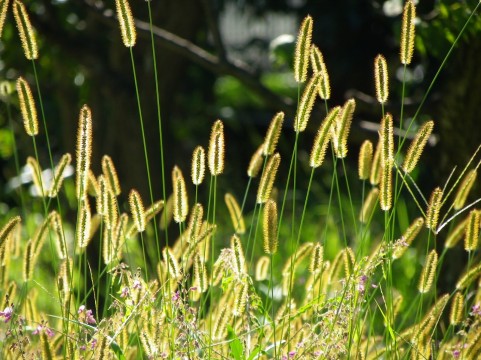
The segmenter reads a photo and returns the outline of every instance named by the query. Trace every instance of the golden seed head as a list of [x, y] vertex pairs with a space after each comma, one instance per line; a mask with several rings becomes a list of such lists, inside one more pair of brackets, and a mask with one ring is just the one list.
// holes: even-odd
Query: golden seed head
[[453, 207], [456, 210], [460, 210], [465, 204], [468, 196], [476, 180], [477, 176], [477, 169], [472, 169], [465, 175], [460, 185], [456, 194]]
[[481, 214], [479, 210], [475, 209], [470, 212], [466, 225], [464, 245], [466, 251], [470, 252], [476, 250], [478, 246], [479, 235], [480, 223], [480, 218]]
[[271, 255], [277, 253], [278, 239], [278, 218], [277, 205], [275, 201], [269, 199], [266, 203], [263, 214], [263, 228], [264, 250], [266, 253]]
[[0, 38], [1, 38], [6, 17], [9, 1], [10, 0], [2, 0], [4, 1], [0, 1]]
[[72, 157], [69, 153], [65, 153], [62, 157], [56, 167], [54, 173], [53, 179], [50, 188], [48, 192], [48, 196], [52, 198], [56, 197], [62, 185], [64, 178], [64, 172], [67, 166], [69, 166], [71, 162]]
[[278, 152], [271, 157], [271, 158], [267, 164], [266, 168], [261, 178], [258, 189], [257, 196], [257, 203], [260, 204], [265, 203], [270, 197], [273, 186], [278, 169], [280, 164], [281, 158]]
[[164, 261], [167, 264], [168, 274], [172, 280], [176, 280], [181, 278], [181, 273], [180, 268], [178, 262], [168, 247], [167, 247], [163, 249], [162, 253]]
[[179, 223], [184, 222], [187, 216], [188, 212], [188, 199], [187, 194], [186, 187], [183, 175], [180, 169], [176, 165], [172, 171], [173, 193], [173, 217], [175, 222]]
[[102, 158], [102, 171], [106, 181], [109, 187], [117, 197], [121, 192], [120, 184], [115, 166], [110, 156], [106, 155], [105, 154]]
[[319, 274], [323, 269], [323, 262], [324, 250], [321, 244], [320, 243], [316, 243], [313, 249], [311, 254], [311, 258], [309, 266], [309, 271], [313, 274]]
[[319, 73], [321, 76], [318, 91], [321, 99], [326, 100], [330, 99], [331, 93], [330, 82], [329, 77], [322, 53], [314, 44], [311, 47], [310, 57], [313, 70], [315, 74]]
[[478, 265], [472, 268], [465, 273], [458, 281], [456, 285], [456, 289], [461, 290], [462, 290], [469, 286], [472, 282], [478, 278], [481, 272], [481, 264], [478, 264]]
[[32, 277], [34, 268], [36, 261], [36, 254], [35, 254], [33, 241], [31, 238], [27, 243], [24, 253], [23, 272], [23, 278], [25, 282], [29, 281]]
[[248, 167], [247, 173], [249, 177], [253, 178], [257, 177], [263, 163], [264, 144], [262, 144], [256, 151], [252, 156]]
[[202, 227], [204, 210], [202, 204], [198, 203], [193, 206], [189, 220], [188, 231], [189, 234], [188, 241], [193, 244], [198, 240]]
[[385, 57], [382, 55], [378, 55], [374, 61], [374, 71], [375, 79], [376, 97], [379, 103], [383, 104], [387, 101], [389, 93], [389, 83], [387, 63]]
[[436, 272], [437, 265], [438, 259], [438, 255], [436, 251], [432, 250], [428, 255], [426, 259], [424, 267], [418, 285], [418, 289], [420, 293], [426, 293], [430, 290], [433, 283]]
[[453, 298], [451, 305], [450, 314], [449, 319], [450, 317], [450, 324], [454, 326], [457, 325], [462, 322], [464, 315], [464, 295], [460, 292], [456, 292], [456, 293]]
[[244, 281], [240, 281], [242, 282], [237, 283], [235, 287], [234, 299], [232, 315], [237, 317], [242, 315], [245, 312], [248, 295], [249, 286], [248, 282]]
[[441, 205], [442, 195], [443, 197], [443, 192], [441, 188], [437, 187], [431, 195], [426, 214], [426, 227], [431, 230], [435, 232], [437, 227]]
[[243, 219], [241, 208], [233, 195], [229, 193], [226, 193], [224, 198], [227, 206], [234, 229], [237, 234], [244, 234], [246, 229], [245, 227], [244, 218]]
[[117, 199], [115, 195], [108, 185], [106, 187], [106, 191], [102, 199], [103, 205], [102, 205], [104, 213], [104, 223], [106, 228], [110, 230], [114, 229], [117, 225], [119, 209], [118, 211], [118, 203]]
[[87, 105], [85, 105], [81, 108], [80, 112], [77, 137], [76, 158], [76, 191], [77, 199], [81, 199], [84, 198], [87, 190], [88, 172], [90, 167], [92, 148], [92, 118], [91, 111]]
[[380, 202], [380, 206], [382, 210], [387, 211], [391, 209], [392, 205], [392, 171], [391, 167], [386, 167], [381, 169], [380, 190], [380, 194], [379, 198]]
[[32, 26], [26, 9], [24, 4], [19, 0], [15, 0], [13, 4], [13, 11], [16, 24], [22, 44], [23, 49], [25, 56], [28, 60], [33, 60], [38, 58], [38, 47], [36, 37]]
[[373, 155], [373, 145], [371, 141], [366, 140], [362, 143], [359, 154], [358, 169], [359, 178], [362, 180], [368, 180], [370, 177], [372, 165]]
[[355, 258], [355, 256], [353, 250], [349, 247], [348, 247], [343, 250], [343, 259], [345, 274], [346, 279], [350, 278], [353, 275], [356, 263]]
[[392, 116], [388, 112], [381, 121], [380, 131], [381, 153], [380, 162], [381, 160], [381, 167], [386, 168], [392, 168], [394, 161], [394, 148], [393, 125], [393, 120]]
[[328, 114], [321, 124], [317, 132], [311, 152], [309, 165], [314, 168], [321, 166], [324, 160], [327, 147], [331, 138], [332, 134], [331, 130], [333, 125], [338, 117], [341, 110], [342, 109], [338, 106], [332, 109]]
[[26, 80], [19, 76], [16, 83], [16, 87], [19, 99], [20, 108], [22, 115], [24, 126], [26, 133], [30, 136], [34, 136], [38, 134], [38, 120], [36, 108], [33, 96], [30, 87], [26, 81]]
[[14, 216], [1, 228], [0, 233], [0, 248], [4, 245], [13, 233], [17, 227], [18, 226], [20, 225], [21, 221], [21, 220], [20, 216]]
[[255, 280], [258, 281], [262, 281], [267, 279], [270, 262], [270, 258], [267, 256], [261, 256], [258, 260], [256, 265], [255, 274]]
[[42, 170], [35, 158], [29, 156], [27, 159], [27, 164], [30, 168], [32, 172], [32, 179], [38, 196], [44, 196], [45, 192], [42, 176]]
[[223, 124], [221, 120], [217, 120], [212, 127], [209, 145], [208, 154], [208, 163], [210, 172], [212, 176], [216, 176], [221, 174], [224, 169], [224, 158], [225, 154], [224, 143], [224, 135]]
[[401, 32], [400, 57], [401, 63], [407, 65], [411, 63], [413, 55], [414, 48], [415, 32], [415, 27], [416, 9], [413, 0], [408, 0], [404, 7]]
[[306, 129], [314, 104], [318, 90], [320, 77], [320, 74], [314, 74], [308, 83], [305, 88], [299, 104], [295, 118], [294, 125], [294, 130], [298, 133], [302, 132]]
[[76, 229], [77, 247], [82, 250], [87, 246], [90, 239], [91, 217], [89, 202], [86, 196], [79, 201], [78, 218]]
[[466, 231], [466, 225], [468, 221], [469, 217], [469, 214], [467, 218], [466, 218], [458, 224], [456, 226], [448, 235], [445, 242], [445, 248], [449, 249], [455, 247], [457, 244], [462, 238]]
[[132, 218], [133, 219], [138, 232], [144, 232], [146, 224], [145, 221], [145, 212], [143, 203], [140, 195], [137, 190], [132, 189], [129, 195], [129, 202]]
[[116, 10], [121, 32], [122, 40], [126, 47], [133, 47], [136, 42], [136, 31], [134, 19], [131, 10], [128, 0], [116, 0]]
[[198, 288], [199, 293], [203, 293], [207, 291], [209, 286], [208, 281], [207, 271], [204, 263], [201, 256], [197, 253], [194, 257], [194, 283]]
[[403, 169], [408, 173], [412, 172], [417, 164], [420, 157], [431, 134], [433, 129], [434, 123], [433, 121], [428, 121], [420, 127], [408, 150], [402, 166]]
[[338, 158], [346, 158], [348, 150], [347, 142], [352, 120], [356, 105], [355, 99], [348, 99], [345, 103], [335, 121], [332, 128], [332, 137], [333, 145], [335, 153]]
[[233, 269], [236, 274], [239, 275], [245, 274], [247, 271], [246, 261], [244, 255], [243, 249], [242, 248], [242, 244], [240, 239], [237, 235], [233, 235], [231, 238], [231, 250], [233, 251], [234, 257]]
[[381, 172], [381, 141], [378, 141], [373, 157], [372, 166], [371, 165], [370, 181], [371, 185], [375, 185], [379, 184], [380, 180]]
[[265, 137], [264, 142], [263, 155], [266, 156], [274, 154], [282, 128], [283, 123], [284, 119], [284, 112], [278, 112], [272, 119]]
[[413, 222], [403, 234], [401, 238], [402, 243], [400, 247], [394, 250], [392, 255], [393, 259], [397, 259], [401, 257], [412, 243], [421, 230], [425, 220], [421, 217], [419, 217], [413, 221]]
[[373, 187], [370, 191], [365, 200], [362, 207], [359, 217], [359, 221], [363, 223], [368, 223], [370, 220], [373, 214], [379, 195], [379, 190], [375, 187]]
[[202, 183], [205, 175], [205, 151], [202, 146], [198, 146], [194, 149], [192, 157], [191, 176], [193, 184], [197, 186]]
[[294, 63], [294, 75], [296, 82], [300, 83], [306, 81], [307, 77], [307, 73], [309, 65], [309, 54], [311, 46], [312, 37], [313, 23], [312, 17], [308, 15], [304, 19], [300, 27], [296, 44], [296, 47]]

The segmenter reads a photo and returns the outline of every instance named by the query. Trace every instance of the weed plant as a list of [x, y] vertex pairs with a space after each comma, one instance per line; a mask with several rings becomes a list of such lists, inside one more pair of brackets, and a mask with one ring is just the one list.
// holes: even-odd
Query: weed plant
[[[111, 157], [102, 157], [102, 174], [94, 174], [90, 167], [95, 116], [86, 104], [79, 110], [76, 154], [64, 154], [55, 165], [49, 143], [48, 130], [37, 73], [38, 46], [28, 13], [21, 0], [2, 0], [0, 16], [0, 35], [7, 11], [13, 11], [25, 56], [31, 63], [36, 82], [32, 86], [23, 78], [1, 84], [1, 95], [11, 119], [22, 116], [27, 137], [31, 137], [34, 155], [16, 162], [18, 175], [24, 162], [32, 175], [36, 196], [27, 196], [26, 189], [18, 188], [22, 205], [1, 219], [0, 242], [0, 358], [5, 359], [205, 359], [478, 359], [481, 352], [481, 266], [477, 254], [481, 212], [467, 200], [477, 175], [477, 151], [461, 171], [442, 187], [422, 189], [411, 176], [435, 127], [435, 120], [420, 124], [414, 137], [394, 136], [394, 117], [383, 109], [389, 95], [389, 66], [381, 54], [374, 59], [374, 77], [380, 122], [378, 143], [367, 140], [360, 147], [357, 174], [347, 167], [349, 129], [356, 114], [356, 99], [338, 105], [330, 104], [329, 74], [321, 52], [310, 40], [314, 22], [308, 15], [301, 24], [296, 46], [294, 76], [299, 85], [298, 113], [290, 120], [281, 112], [275, 114], [262, 144], [255, 150], [248, 168], [245, 194], [219, 193], [219, 183], [230, 181], [224, 178], [226, 140], [222, 120], [213, 121], [210, 139], [193, 149], [192, 169], [165, 169], [161, 113], [158, 90], [157, 97], [163, 199], [153, 199], [149, 157], [145, 149], [145, 167], [151, 195], [144, 200], [136, 189], [122, 189]], [[143, 145], [147, 149], [133, 48], [136, 42], [135, 23], [127, 0], [116, 0], [116, 7], [126, 58], [130, 58]], [[454, 287], [443, 294], [438, 287], [445, 258], [462, 242], [470, 258]], [[405, 3], [401, 32], [400, 59], [406, 73], [414, 52], [416, 8], [412, 0]], [[299, 147], [308, 122], [317, 122], [318, 130], [310, 152], [308, 186], [301, 190]], [[322, 201], [310, 198], [318, 167], [331, 167], [330, 192]], [[277, 145], [287, 131], [296, 133], [291, 154], [279, 154]], [[410, 119], [403, 113], [404, 80], [399, 123], [409, 131], [415, 128], [422, 105]], [[50, 163], [40, 165], [36, 138], [46, 137]], [[77, 208], [73, 223], [62, 205], [66, 198], [76, 198]], [[87, 256], [94, 241], [101, 250], [97, 261]], [[323, 120], [310, 116], [315, 103], [325, 112]], [[119, 194], [128, 192], [128, 209], [119, 203]], [[246, 202], [255, 196], [253, 211], [245, 214]], [[288, 175], [284, 182], [276, 175], [283, 166]], [[152, 53], [157, 80], [156, 51], [152, 35]], [[477, 10], [478, 4], [458, 36], [462, 34]], [[19, 113], [9, 107], [18, 98]], [[50, 177], [45, 176], [44, 166], [53, 170]], [[231, 224], [225, 224], [225, 212], [230, 216]]]

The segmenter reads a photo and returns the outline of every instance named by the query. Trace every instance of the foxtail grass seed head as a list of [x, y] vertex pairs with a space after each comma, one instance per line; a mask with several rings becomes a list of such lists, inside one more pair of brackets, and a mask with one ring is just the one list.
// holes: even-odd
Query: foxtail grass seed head
[[201, 294], [207, 291], [209, 286], [207, 272], [205, 265], [200, 255], [196, 254], [194, 257], [194, 280], [195, 284], [198, 286], [198, 290]]
[[449, 318], [450, 320], [450, 324], [454, 326], [459, 324], [463, 321], [464, 313], [464, 295], [460, 292], [456, 292], [452, 300]]
[[193, 245], [197, 240], [201, 232], [202, 227], [204, 210], [202, 204], [196, 203], [192, 209], [191, 214], [189, 219], [189, 223], [188, 227], [189, 235], [188, 241]]
[[36, 255], [34, 249], [34, 245], [33, 240], [29, 240], [24, 251], [23, 273], [23, 278], [25, 282], [26, 282], [32, 279], [33, 272], [36, 261]]
[[380, 180], [381, 172], [381, 149], [382, 151], [381, 141], [379, 141], [376, 146], [376, 148], [374, 153], [373, 158], [370, 175], [370, 178], [369, 178], [371, 185], [375, 185], [379, 184]]
[[355, 256], [353, 250], [349, 247], [348, 247], [343, 250], [343, 259], [345, 274], [346, 279], [350, 278], [353, 275], [356, 263], [355, 258]]
[[53, 179], [50, 188], [48, 192], [48, 196], [52, 198], [56, 197], [62, 185], [65, 175], [64, 173], [66, 168], [70, 165], [72, 159], [70, 154], [66, 152], [61, 158], [55, 169]]
[[456, 285], [456, 289], [461, 290], [465, 289], [466, 288], [474, 281], [478, 278], [481, 273], [481, 264], [478, 264], [478, 265], [472, 268], [463, 275], [458, 281]]
[[263, 143], [256, 151], [252, 156], [248, 167], [247, 174], [250, 178], [254, 178], [258, 175], [263, 163], [263, 152], [265, 147]]
[[257, 203], [260, 204], [265, 203], [270, 197], [273, 186], [278, 169], [280, 164], [281, 158], [278, 152], [271, 157], [261, 178], [260, 181], [257, 194]]
[[179, 223], [184, 222], [187, 216], [188, 212], [188, 200], [185, 182], [181, 169], [175, 166], [172, 173], [173, 191], [173, 217], [175, 222]]
[[44, 196], [45, 191], [42, 176], [42, 170], [36, 159], [32, 157], [28, 157], [27, 160], [27, 164], [30, 168], [32, 172], [32, 178], [35, 189], [38, 196]]
[[263, 145], [264, 145], [263, 151], [263, 155], [266, 156], [271, 155], [275, 152], [280, 135], [285, 116], [283, 112], [278, 112], [272, 119], [265, 137]]
[[233, 251], [234, 257], [234, 272], [238, 275], [246, 274], [247, 270], [246, 261], [245, 259], [241, 241], [239, 237], [237, 235], [233, 235], [231, 238], [231, 250]]
[[192, 181], [194, 185], [198, 186], [203, 182], [205, 174], [205, 151], [202, 146], [198, 146], [194, 149], [192, 157], [191, 174]]
[[460, 210], [465, 204], [468, 196], [476, 180], [477, 176], [477, 169], [472, 169], [465, 175], [459, 187], [455, 197], [453, 208], [456, 210]]
[[87, 187], [88, 187], [87, 191], [90, 196], [95, 197], [99, 197], [99, 185], [96, 177], [92, 170], [89, 170], [88, 174]]
[[322, 53], [314, 44], [311, 47], [310, 57], [313, 70], [314, 74], [318, 74], [318, 72], [321, 76], [318, 90], [320, 98], [324, 100], [330, 99], [331, 93], [330, 82], [329, 77]]
[[391, 167], [386, 167], [381, 169], [381, 174], [380, 189], [379, 196], [380, 206], [383, 211], [387, 211], [391, 209], [392, 205], [392, 171]]
[[230, 217], [235, 231], [238, 234], [244, 234], [246, 230], [244, 220], [242, 213], [241, 208], [238, 203], [234, 196], [230, 193], [226, 193], [224, 199], [229, 212]]
[[78, 130], [77, 136], [76, 159], [76, 191], [77, 199], [81, 199], [84, 198], [87, 190], [88, 172], [90, 168], [92, 148], [92, 117], [90, 108], [85, 104], [80, 111]]
[[379, 192], [378, 188], [374, 187], [373, 187], [368, 194], [365, 200], [364, 201], [359, 217], [359, 221], [365, 224], [368, 223], [372, 216], [379, 197]]
[[108, 230], [114, 229], [117, 224], [119, 210], [118, 209], [118, 202], [116, 197], [112, 190], [107, 186], [107, 190], [104, 199], [103, 197], [104, 205], [103, 203], [104, 213], [104, 218], [103, 218], [105, 226]]
[[173, 216], [173, 194], [171, 194], [168, 198], [166, 202], [162, 213], [160, 216], [159, 226], [161, 230], [163, 230], [167, 228], [171, 221]]
[[306, 81], [307, 77], [307, 73], [309, 65], [309, 54], [311, 46], [312, 38], [313, 22], [312, 17], [308, 15], [304, 19], [300, 27], [296, 44], [295, 56], [294, 61], [294, 77], [297, 83], [301, 83]]
[[294, 122], [294, 129], [296, 133], [302, 132], [306, 129], [314, 104], [318, 90], [320, 74], [314, 74], [311, 78], [305, 88], [298, 107]]
[[24, 126], [26, 133], [30, 136], [36, 136], [39, 130], [38, 127], [38, 121], [37, 112], [34, 99], [30, 87], [25, 79], [19, 76], [16, 83], [16, 87], [19, 99], [20, 108], [22, 115]]
[[277, 205], [275, 201], [269, 199], [266, 203], [264, 208], [263, 215], [263, 232], [264, 248], [264, 252], [271, 255], [277, 253], [278, 239], [277, 233], [278, 229], [278, 218]]
[[386, 168], [392, 168], [394, 161], [394, 148], [393, 125], [393, 120], [391, 114], [387, 113], [381, 121], [380, 133], [381, 151], [381, 167]]
[[172, 253], [170, 249], [166, 247], [162, 252], [163, 258], [165, 263], [168, 270], [168, 274], [172, 280], [176, 280], [181, 278], [181, 274], [180, 268], [178, 262]]
[[20, 216], [14, 216], [1, 228], [0, 233], [0, 248], [3, 247], [3, 246], [14, 232], [21, 222], [21, 220]]
[[121, 192], [120, 184], [115, 166], [110, 156], [106, 155], [105, 154], [102, 158], [102, 171], [105, 178], [109, 187], [117, 197]]
[[76, 229], [77, 247], [82, 250], [87, 246], [90, 239], [91, 217], [89, 202], [87, 197], [85, 197], [79, 201], [78, 218]]
[[309, 271], [313, 274], [319, 274], [323, 269], [324, 250], [321, 244], [320, 243], [316, 243], [312, 251], [311, 256], [309, 267]]
[[255, 280], [258, 281], [262, 281], [267, 279], [270, 263], [270, 258], [267, 256], [261, 256], [258, 260], [256, 265], [255, 272]]
[[387, 102], [388, 97], [389, 93], [389, 81], [387, 63], [385, 57], [382, 55], [378, 55], [374, 61], [374, 71], [375, 79], [376, 97], [379, 103], [383, 104]]
[[479, 240], [480, 218], [481, 214], [479, 210], [475, 209], [470, 212], [466, 225], [466, 229], [464, 242], [464, 246], [465, 250], [469, 252], [477, 249]]
[[13, 11], [16, 24], [18, 30], [22, 45], [25, 56], [28, 60], [33, 60], [38, 58], [38, 47], [35, 33], [30, 21], [25, 5], [19, 0], [14, 0], [13, 5]]
[[136, 31], [134, 19], [131, 10], [128, 0], [116, 0], [116, 10], [121, 32], [122, 40], [126, 47], [133, 47], [136, 42]]
[[399, 248], [395, 248], [392, 254], [393, 259], [397, 259], [401, 257], [412, 243], [417, 236], [421, 230], [424, 224], [424, 219], [421, 217], [417, 217], [419, 218], [415, 219], [405, 232], [403, 234], [401, 238], [401, 243]]
[[333, 126], [333, 139], [334, 149], [335, 153], [338, 158], [346, 158], [348, 150], [347, 143], [353, 116], [355, 110], [356, 104], [355, 99], [350, 99], [345, 102]]
[[431, 289], [434, 279], [436, 272], [437, 265], [438, 259], [438, 255], [434, 249], [428, 255], [426, 259], [424, 267], [422, 271], [418, 286], [419, 293], [427, 293]]
[[105, 179], [104, 175], [100, 175], [97, 180], [98, 186], [98, 194], [96, 198], [96, 210], [99, 215], [103, 216], [107, 213], [105, 208], [107, 203], [107, 198], [109, 190], [106, 179]]
[[0, 38], [2, 37], [3, 29], [6, 17], [8, 7], [9, 3], [10, 0], [0, 0]]
[[437, 187], [432, 193], [431, 195], [426, 214], [426, 227], [434, 232], [436, 231], [438, 223], [440, 209], [441, 207], [441, 201], [443, 196], [443, 192], [441, 188]]
[[466, 226], [469, 218], [469, 214], [468, 217], [463, 220], [458, 224], [456, 226], [448, 235], [447, 237], [444, 245], [446, 249], [454, 248], [457, 244], [463, 237], [466, 231]]
[[67, 244], [63, 227], [61, 216], [56, 211], [52, 211], [50, 215], [50, 219], [51, 225], [55, 233], [55, 242], [58, 255], [60, 260], [67, 259]]
[[238, 317], [242, 315], [245, 312], [247, 299], [248, 297], [249, 284], [245, 281], [240, 281], [242, 282], [237, 283], [235, 287], [234, 296], [233, 310], [232, 312], [233, 316]]
[[427, 142], [428, 141], [433, 129], [434, 123], [433, 121], [428, 121], [421, 126], [412, 142], [409, 147], [405, 158], [403, 163], [402, 168], [408, 173], [412, 172], [416, 166], [423, 151]]
[[415, 27], [416, 9], [413, 0], [408, 0], [404, 7], [403, 15], [401, 32], [400, 55], [400, 60], [402, 64], [409, 65], [412, 60], [414, 48], [415, 34]]
[[372, 166], [373, 154], [373, 145], [371, 141], [366, 140], [362, 143], [359, 154], [358, 170], [359, 178], [362, 180], [368, 180], [370, 176]]
[[224, 160], [225, 152], [223, 123], [221, 120], [217, 120], [212, 127], [209, 145], [208, 152], [208, 164], [210, 172], [212, 176], [216, 176], [222, 174], [224, 170]]
[[137, 190], [132, 189], [129, 195], [129, 202], [132, 218], [136, 227], [138, 232], [144, 232], [146, 224], [145, 221], [145, 211], [143, 203], [140, 195]]
[[317, 132], [311, 152], [309, 165], [314, 168], [321, 166], [324, 160], [327, 147], [331, 138], [332, 134], [331, 129], [339, 114], [342, 109], [338, 106], [332, 109], [328, 114], [321, 124]]

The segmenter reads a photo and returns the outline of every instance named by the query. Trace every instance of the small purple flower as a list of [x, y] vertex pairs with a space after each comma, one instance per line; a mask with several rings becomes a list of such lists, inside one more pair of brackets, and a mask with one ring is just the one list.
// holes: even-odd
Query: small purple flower
[[86, 311], [86, 320], [88, 324], [96, 324], [96, 321], [92, 313], [92, 309], [91, 311], [90, 309]]
[[477, 316], [481, 315], [481, 306], [478, 304], [476, 304], [472, 306], [471, 311], [471, 315], [477, 315]]
[[128, 287], [124, 287], [121, 292], [120, 297], [122, 298], [127, 297], [129, 293], [129, 289]]
[[10, 321], [13, 315], [13, 308], [12, 306], [8, 306], [2, 311], [0, 311], [0, 317], [2, 317], [4, 318], [4, 322], [6, 323]]
[[54, 331], [43, 324], [41, 324], [37, 326], [37, 327], [32, 333], [32, 335], [38, 335], [42, 332], [46, 332], [44, 333], [49, 337], [53, 337], [54, 335]]
[[97, 339], [92, 339], [91, 342], [91, 348], [93, 351], [96, 346], [97, 344]]
[[33, 335], [37, 335], [40, 334], [41, 330], [42, 332], [43, 327], [42, 325], [38, 325], [36, 329], [32, 332]]
[[296, 351], [291, 351], [288, 353], [290, 358], [292, 358], [296, 355]]
[[141, 289], [142, 285], [141, 287], [141, 282], [138, 280], [134, 280], [133, 285], [133, 289]]
[[80, 314], [84, 312], [85, 310], [85, 305], [81, 305], [78, 310], [78, 314]]
[[44, 330], [48, 337], [53, 337], [55, 333], [54, 332], [53, 330], [47, 327], [45, 327]]
[[197, 290], [197, 286], [192, 286], [192, 288], [191, 286], [189, 290], [192, 291], [196, 291]]
[[180, 296], [180, 295], [179, 291], [177, 291], [173, 294], [172, 299], [172, 301], [176, 301], [179, 300]]
[[462, 352], [458, 349], [457, 349], [455, 350], [454, 350], [452, 354], [455, 359], [458, 359], [460, 357], [461, 353]]

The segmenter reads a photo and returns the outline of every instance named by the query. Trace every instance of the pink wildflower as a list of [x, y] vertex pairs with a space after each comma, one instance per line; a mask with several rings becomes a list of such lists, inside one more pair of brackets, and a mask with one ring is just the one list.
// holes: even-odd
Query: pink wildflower
[[13, 315], [13, 308], [12, 306], [8, 306], [2, 311], [0, 311], [0, 317], [2, 317], [4, 318], [4, 322], [6, 323], [10, 321]]

